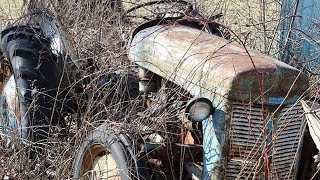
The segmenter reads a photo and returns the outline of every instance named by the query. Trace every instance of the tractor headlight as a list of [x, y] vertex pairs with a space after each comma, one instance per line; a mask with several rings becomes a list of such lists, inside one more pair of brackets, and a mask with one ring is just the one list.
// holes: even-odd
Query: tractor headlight
[[194, 121], [202, 121], [208, 118], [212, 113], [214, 109], [212, 103], [209, 99], [201, 97], [199, 98], [194, 98], [189, 101], [186, 107], [185, 112], [186, 115], [189, 120]]

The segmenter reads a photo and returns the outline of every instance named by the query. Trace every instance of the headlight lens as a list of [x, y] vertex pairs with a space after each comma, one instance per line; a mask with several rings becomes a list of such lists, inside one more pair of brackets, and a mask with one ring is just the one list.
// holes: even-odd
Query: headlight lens
[[206, 119], [212, 114], [213, 108], [212, 103], [209, 99], [203, 98], [195, 98], [191, 100], [187, 104], [185, 112], [188, 119], [192, 121], [202, 121]]

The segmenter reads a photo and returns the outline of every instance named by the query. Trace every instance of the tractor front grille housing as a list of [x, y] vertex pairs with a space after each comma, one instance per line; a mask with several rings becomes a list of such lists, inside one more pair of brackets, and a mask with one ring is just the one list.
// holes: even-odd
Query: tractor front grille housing
[[301, 104], [290, 105], [278, 107], [274, 106], [269, 106], [257, 104], [243, 104], [239, 102], [233, 102], [231, 105], [231, 116], [228, 137], [228, 146], [225, 167], [225, 179], [259, 179], [263, 178], [276, 179], [294, 179], [296, 175], [297, 161], [299, 158], [302, 141], [301, 141], [304, 131], [306, 122], [303, 113]]

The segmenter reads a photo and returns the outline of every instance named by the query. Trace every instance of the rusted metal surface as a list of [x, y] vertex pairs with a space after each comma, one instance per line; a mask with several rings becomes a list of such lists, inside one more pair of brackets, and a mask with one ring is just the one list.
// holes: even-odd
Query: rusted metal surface
[[94, 164], [95, 158], [97, 158], [99, 155], [100, 154], [106, 151], [105, 147], [102, 145], [98, 144], [94, 144], [87, 149], [85, 153], [83, 159], [81, 166], [80, 173], [80, 177], [84, 175], [86, 173], [90, 171]]
[[96, 179], [113, 180], [117, 180], [121, 179], [119, 172], [120, 171], [117, 167], [117, 166], [116, 162], [114, 158], [111, 154], [109, 154], [105, 155], [99, 156], [95, 158], [92, 167], [92, 172], [90, 173], [91, 177], [90, 179]]
[[[231, 43], [224, 39], [208, 33], [188, 27], [179, 25], [158, 25], [138, 32], [133, 38], [129, 52], [129, 56], [130, 60], [141, 66], [150, 70], [172, 81], [190, 91], [193, 95], [206, 94], [206, 96], [212, 97], [219, 95], [223, 97], [247, 101], [263, 101], [264, 103], [279, 104], [283, 101], [288, 102], [296, 101], [298, 95], [304, 92], [308, 85], [308, 81], [307, 77], [296, 69], [282, 62], [278, 61], [260, 53], [252, 51], [248, 51], [243, 47], [234, 43]], [[261, 95], [265, 97], [260, 99]]]

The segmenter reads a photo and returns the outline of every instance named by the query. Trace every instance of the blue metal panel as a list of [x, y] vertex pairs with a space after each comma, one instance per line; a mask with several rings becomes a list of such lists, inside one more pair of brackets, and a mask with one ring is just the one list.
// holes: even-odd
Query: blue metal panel
[[280, 28], [280, 50], [284, 50], [280, 56], [282, 60], [288, 63], [298, 63], [301, 67], [305, 66], [312, 71], [316, 73], [320, 72], [319, 66], [320, 64], [320, 30], [319, 32], [320, 24], [320, 0], [283, 0], [282, 4]]
[[202, 178], [203, 180], [216, 179], [222, 179], [223, 165], [223, 151], [225, 143], [224, 140], [224, 131], [222, 131], [222, 127], [225, 122], [224, 121], [225, 117], [225, 113], [221, 108], [223, 107], [216, 107], [216, 109], [213, 117], [211, 117], [204, 121], [202, 125], [203, 127], [203, 146], [204, 150], [203, 159], [203, 169]]

